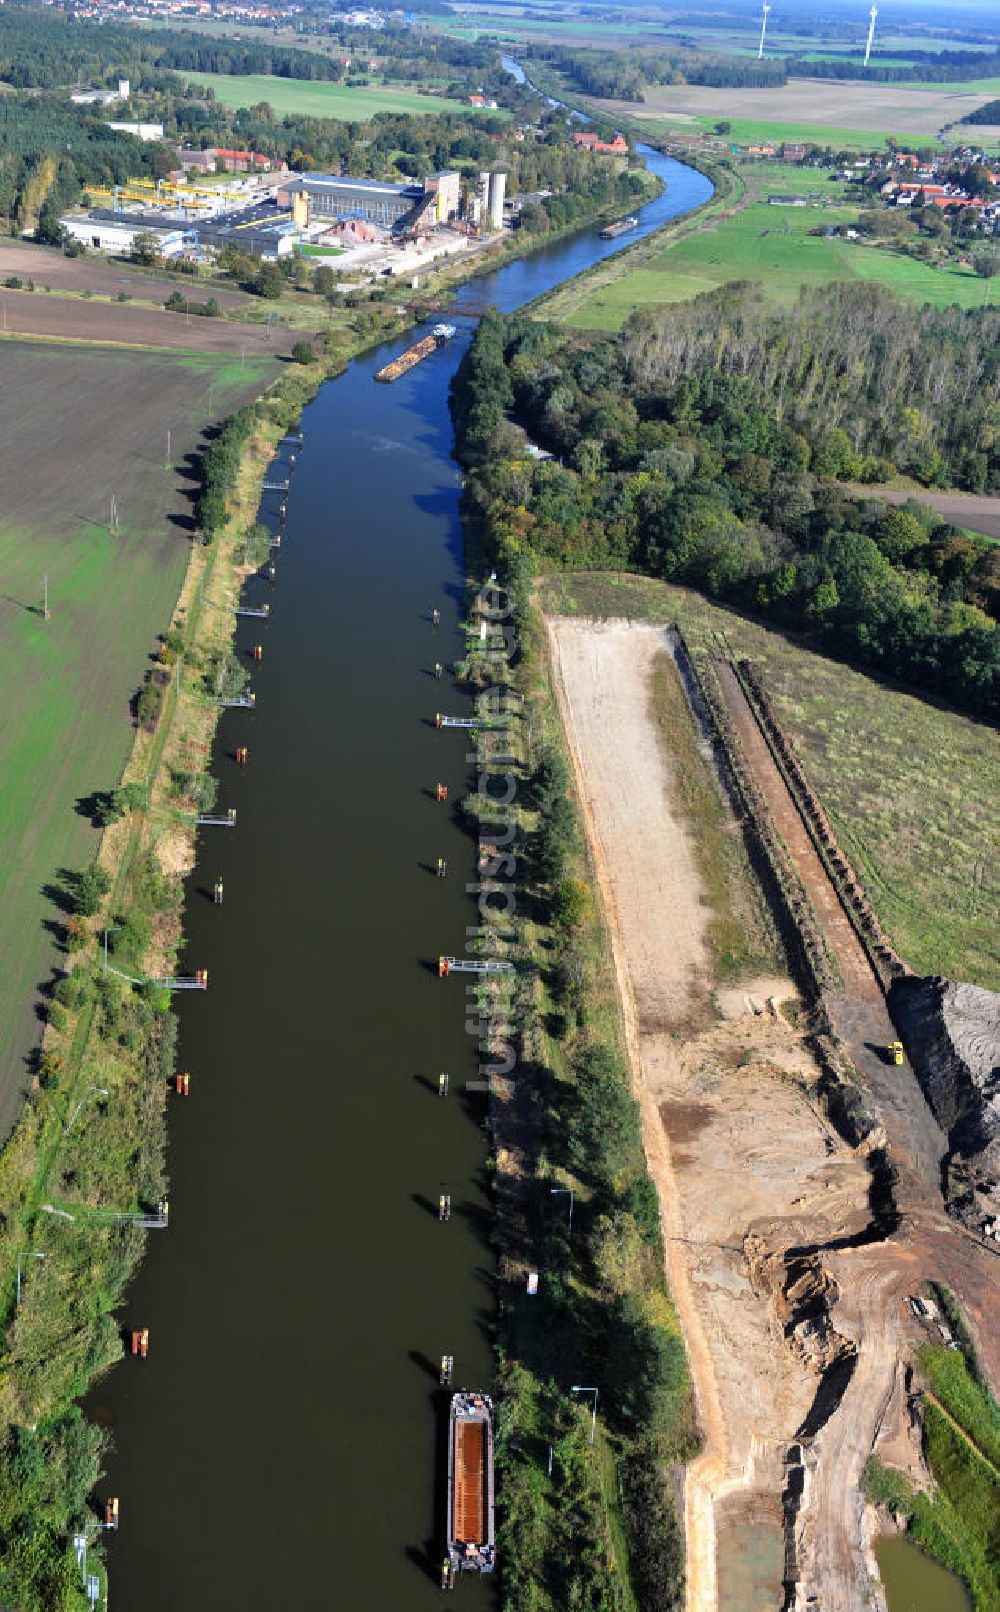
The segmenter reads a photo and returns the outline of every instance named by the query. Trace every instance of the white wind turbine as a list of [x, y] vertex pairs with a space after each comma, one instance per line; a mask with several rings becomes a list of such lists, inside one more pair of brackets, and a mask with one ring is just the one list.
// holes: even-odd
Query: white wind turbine
[[870, 22], [863, 65], [867, 68], [873, 43], [877, 13], [877, 4], [872, 4], [870, 11]]

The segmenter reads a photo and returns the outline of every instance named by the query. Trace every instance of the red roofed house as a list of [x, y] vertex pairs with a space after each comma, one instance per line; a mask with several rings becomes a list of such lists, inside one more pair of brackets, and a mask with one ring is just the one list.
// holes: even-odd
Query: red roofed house
[[276, 165], [272, 159], [264, 155], [249, 151], [220, 148], [215, 148], [215, 157], [229, 170], [235, 172], [250, 172], [270, 169]]
[[627, 154], [629, 149], [627, 141], [621, 133], [617, 133], [611, 142], [602, 141], [596, 133], [590, 132], [574, 132], [573, 137], [574, 143], [579, 147], [596, 152], [623, 155]]

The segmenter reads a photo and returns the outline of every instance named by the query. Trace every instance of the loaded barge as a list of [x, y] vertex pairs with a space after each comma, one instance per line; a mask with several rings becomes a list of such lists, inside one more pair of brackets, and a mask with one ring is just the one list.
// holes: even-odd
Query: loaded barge
[[638, 217], [633, 215], [614, 222], [601, 229], [599, 233], [600, 238], [607, 240], [615, 239], [637, 227], [639, 222]]
[[492, 1401], [486, 1394], [461, 1392], [452, 1396], [449, 1415], [448, 1446], [447, 1545], [442, 1571], [442, 1588], [453, 1588], [458, 1571], [493, 1572], [495, 1563], [494, 1468]]
[[374, 379], [381, 382], [392, 383], [454, 336], [456, 332], [456, 326], [441, 323], [435, 326], [429, 335], [404, 352], [395, 359], [375, 372]]

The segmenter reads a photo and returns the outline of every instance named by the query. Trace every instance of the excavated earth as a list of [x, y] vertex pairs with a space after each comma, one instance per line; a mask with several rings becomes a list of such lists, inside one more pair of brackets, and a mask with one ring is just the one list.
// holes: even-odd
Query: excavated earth
[[[831, 1125], [818, 1095], [821, 1073], [807, 1047], [789, 980], [766, 980], [716, 991], [695, 848], [675, 803], [669, 742], [663, 745], [649, 702], [653, 669], [672, 643], [663, 627], [551, 617], [546, 623], [553, 675], [610, 932], [649, 1164], [660, 1195], [669, 1278], [683, 1323], [703, 1436], [703, 1451], [686, 1472], [685, 1501], [688, 1612], [749, 1612], [750, 1607], [822, 1607], [824, 1612], [853, 1612], [883, 1606], [860, 1486], [864, 1463], [875, 1446], [919, 1474], [904, 1362], [913, 1324], [905, 1300], [926, 1276], [954, 1274], [981, 1338], [987, 1328], [992, 1260], [948, 1221], [940, 1192], [940, 1163], [949, 1144], [909, 1070], [906, 1086], [879, 1055], [892, 1031], [882, 998], [852, 954], [858, 989], [836, 1003], [839, 1030], [877, 1115], [886, 1098], [890, 1121], [854, 1147]], [[872, 1206], [872, 1187], [882, 1151], [893, 1136], [915, 1153], [898, 1161], [897, 1187], [907, 1202], [889, 1240]], [[824, 915], [836, 931], [839, 908]]]
[[890, 1004], [927, 1099], [949, 1143], [949, 1184], [960, 1208], [973, 1225], [987, 1224], [1000, 1213], [1000, 995], [982, 988], [937, 977], [910, 977], [895, 981], [890, 994]]

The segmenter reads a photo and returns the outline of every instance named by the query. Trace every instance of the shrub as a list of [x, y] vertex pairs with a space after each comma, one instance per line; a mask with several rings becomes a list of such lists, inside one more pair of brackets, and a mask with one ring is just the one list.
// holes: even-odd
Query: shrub
[[76, 875], [73, 881], [72, 898], [75, 912], [85, 917], [94, 916], [98, 911], [104, 898], [110, 890], [112, 881], [109, 874], [101, 867], [95, 866]]
[[291, 352], [291, 358], [294, 362], [305, 365], [310, 363], [314, 360], [315, 354], [311, 343], [305, 340], [299, 340], [293, 346]]

